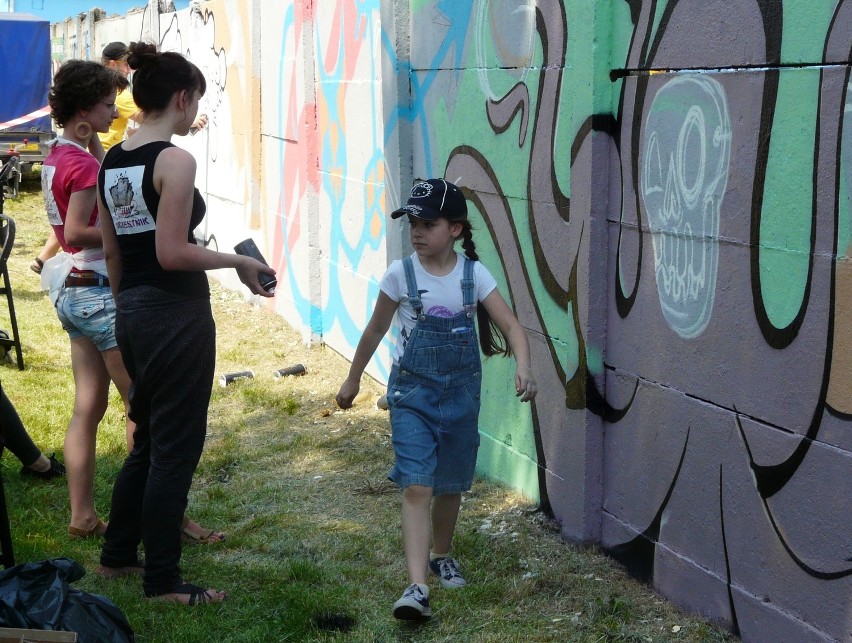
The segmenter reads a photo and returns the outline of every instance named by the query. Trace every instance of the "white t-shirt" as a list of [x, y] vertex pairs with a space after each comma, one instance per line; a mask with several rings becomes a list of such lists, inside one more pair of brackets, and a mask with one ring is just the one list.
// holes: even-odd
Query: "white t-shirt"
[[[416, 253], [411, 254], [416, 280], [424, 312], [429, 315], [440, 317], [450, 317], [464, 311], [463, 297], [461, 282], [464, 272], [464, 255], [457, 253], [457, 262], [455, 268], [448, 275], [440, 277], [432, 275], [423, 268]], [[401, 260], [394, 260], [380, 281], [380, 289], [391, 299], [399, 303], [396, 315], [400, 332], [398, 338], [393, 357], [394, 363], [398, 363], [404, 352], [407, 341], [416, 323], [416, 316], [409, 299], [404, 267]], [[482, 302], [497, 286], [496, 281], [484, 265], [477, 261], [474, 265], [474, 295], [475, 303]]]

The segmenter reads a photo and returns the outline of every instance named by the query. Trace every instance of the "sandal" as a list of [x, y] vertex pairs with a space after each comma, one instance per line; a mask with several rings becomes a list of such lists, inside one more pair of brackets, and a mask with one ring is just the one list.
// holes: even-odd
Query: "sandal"
[[69, 525], [67, 529], [69, 537], [73, 539], [86, 539], [103, 537], [108, 525], [102, 520], [98, 518], [95, 524], [89, 529], [80, 528]]
[[35, 273], [40, 274], [44, 265], [44, 261], [39, 258], [40, 257], [35, 257], [33, 261], [30, 265], [30, 269]]
[[209, 603], [215, 603], [223, 601], [227, 596], [226, 592], [221, 592], [214, 589], [206, 589], [200, 586], [194, 584], [181, 582], [174, 587], [171, 591], [161, 594], [150, 595], [146, 592], [146, 597], [155, 600], [170, 601], [192, 606]]
[[184, 516], [181, 528], [181, 539], [184, 544], [208, 544], [217, 543], [225, 540], [225, 535], [212, 529], [205, 529], [190, 520], [188, 516]]

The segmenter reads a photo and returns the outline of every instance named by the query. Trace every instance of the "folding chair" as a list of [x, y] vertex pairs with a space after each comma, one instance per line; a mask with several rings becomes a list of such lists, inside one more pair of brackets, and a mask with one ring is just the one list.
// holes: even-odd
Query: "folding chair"
[[8, 270], [7, 262], [13, 246], [15, 237], [15, 224], [14, 219], [2, 213], [2, 197], [0, 197], [0, 273], [2, 273], [2, 287], [0, 287], [0, 295], [6, 296], [10, 319], [12, 337], [4, 337], [0, 334], [0, 346], [4, 346], [7, 351], [14, 346], [16, 353], [18, 370], [24, 370], [24, 363], [19, 333], [14, 306], [12, 290]]

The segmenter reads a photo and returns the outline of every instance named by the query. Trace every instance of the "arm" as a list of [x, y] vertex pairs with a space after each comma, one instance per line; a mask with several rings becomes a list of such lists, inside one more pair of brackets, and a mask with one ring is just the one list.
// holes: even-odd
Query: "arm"
[[37, 258], [43, 262], [57, 254], [61, 250], [61, 246], [52, 226], [51, 226], [49, 234], [40, 252], [38, 253]]
[[160, 195], [155, 242], [157, 258], [163, 269], [171, 271], [194, 271], [225, 268], [235, 268], [240, 279], [253, 293], [268, 297], [274, 296], [262, 288], [258, 281], [258, 273], [275, 274], [275, 270], [252, 258], [235, 254], [218, 252], [189, 242], [187, 238], [193, 203], [196, 163], [193, 157], [187, 152], [178, 148], [165, 149], [158, 157], [154, 169], [154, 184]]
[[530, 401], [535, 398], [537, 391], [536, 383], [531, 371], [529, 345], [525, 329], [521, 325], [512, 311], [496, 288], [481, 302], [491, 318], [506, 338], [510, 348], [516, 360], [516, 369], [515, 380], [516, 396], [520, 396], [522, 402]]
[[102, 243], [101, 233], [98, 228], [89, 225], [96, 202], [96, 186], [72, 193], [70, 197], [64, 225], [65, 239], [69, 245], [86, 248], [95, 247], [100, 247]]
[[99, 212], [100, 230], [102, 237], [102, 241], [113, 298], [117, 299], [118, 291], [122, 276], [122, 264], [117, 239], [111, 214], [105, 206], [99, 195], [97, 198]]
[[389, 328], [399, 304], [391, 299], [388, 295], [380, 291], [373, 313], [357, 346], [347, 378], [343, 383], [335, 399], [337, 404], [343, 409], [350, 408], [360, 389], [360, 382], [363, 372]]

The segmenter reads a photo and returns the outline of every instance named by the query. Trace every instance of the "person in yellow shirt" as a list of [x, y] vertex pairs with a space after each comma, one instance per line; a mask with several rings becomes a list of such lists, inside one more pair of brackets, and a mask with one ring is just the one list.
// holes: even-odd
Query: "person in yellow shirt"
[[[125, 134], [132, 135], [135, 128], [128, 129], [130, 122], [137, 124], [141, 121], [141, 115], [133, 99], [130, 87], [119, 92], [114, 103], [119, 117], [113, 120], [108, 132], [98, 134], [105, 151], [125, 139]], [[123, 42], [111, 42], [104, 49], [102, 53], [102, 62], [105, 67], [115, 70], [127, 77], [131, 71], [127, 63], [128, 48]]]

